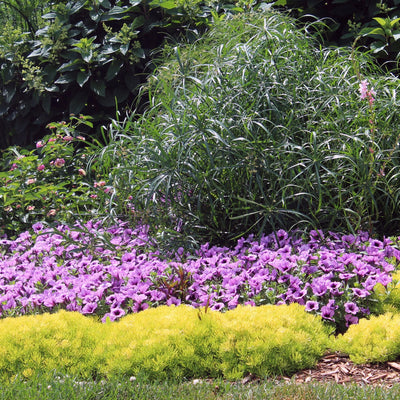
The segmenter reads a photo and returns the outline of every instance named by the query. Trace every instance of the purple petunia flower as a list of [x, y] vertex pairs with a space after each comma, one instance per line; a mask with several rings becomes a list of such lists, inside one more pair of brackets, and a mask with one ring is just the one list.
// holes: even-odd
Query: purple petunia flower
[[355, 316], [351, 314], [346, 314], [345, 317], [346, 325], [347, 327], [351, 325], [352, 324], [357, 324], [359, 320], [358, 317]]
[[311, 311], [317, 311], [319, 308], [319, 303], [315, 301], [307, 301], [305, 306], [305, 310], [310, 312]]
[[348, 302], [344, 304], [344, 308], [346, 313], [354, 315], [358, 313], [359, 311], [359, 307], [353, 302]]

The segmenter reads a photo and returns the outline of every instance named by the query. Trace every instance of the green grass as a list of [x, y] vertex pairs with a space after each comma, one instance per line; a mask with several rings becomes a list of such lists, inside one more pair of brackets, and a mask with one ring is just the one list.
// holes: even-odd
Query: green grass
[[171, 399], [178, 400], [209, 400], [213, 399], [224, 400], [232, 399], [255, 400], [277, 399], [296, 400], [320, 400], [364, 399], [379, 400], [398, 399], [400, 395], [400, 385], [389, 388], [364, 386], [311, 383], [300, 385], [293, 383], [288, 384], [278, 381], [262, 381], [255, 383], [249, 383], [244, 385], [239, 382], [213, 381], [187, 382], [180, 383], [174, 382], [149, 383], [133, 381], [80, 382], [71, 378], [48, 380], [38, 378], [29, 382], [17, 381], [0, 389], [0, 400], [6, 399], [31, 400], [57, 399], [80, 400], [89, 399], [93, 400], [110, 399], [126, 400], [130, 399], [157, 400]]

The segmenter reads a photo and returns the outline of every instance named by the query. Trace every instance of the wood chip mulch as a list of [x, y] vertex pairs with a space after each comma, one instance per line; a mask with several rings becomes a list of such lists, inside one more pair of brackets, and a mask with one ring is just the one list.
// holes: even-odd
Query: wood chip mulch
[[349, 357], [338, 353], [329, 354], [322, 358], [316, 366], [312, 369], [300, 371], [290, 378], [282, 377], [280, 379], [285, 381], [299, 383], [299, 384], [311, 382], [334, 382], [340, 384], [362, 384], [366, 385], [391, 387], [395, 384], [400, 384], [400, 362], [388, 362], [377, 364], [369, 364], [357, 365], [350, 361]]

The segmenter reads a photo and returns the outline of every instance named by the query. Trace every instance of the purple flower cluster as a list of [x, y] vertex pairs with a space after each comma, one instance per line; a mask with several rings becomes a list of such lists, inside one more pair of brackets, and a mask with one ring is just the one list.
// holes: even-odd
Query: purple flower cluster
[[331, 233], [326, 236], [321, 232], [312, 231], [307, 239], [281, 231], [255, 240], [252, 236], [240, 239], [234, 248], [218, 247], [205, 244], [194, 254], [186, 254], [181, 248], [167, 259], [161, 257], [155, 242], [149, 235], [147, 226], [138, 226], [133, 229], [123, 223], [115, 227], [104, 228], [98, 223], [89, 222], [75, 227], [58, 226], [57, 232], [46, 229], [39, 223], [34, 225], [32, 232], [24, 232], [15, 240], [0, 239], [0, 313], [4, 316], [64, 309], [102, 316], [103, 322], [108, 318], [116, 321], [125, 314], [164, 304], [189, 304], [195, 307], [208, 305], [213, 310], [225, 310], [234, 308], [239, 304], [287, 304], [295, 302], [304, 305], [307, 311], [321, 315], [323, 319], [344, 326], [356, 323], [360, 317], [369, 314], [374, 287], [378, 282], [385, 286], [391, 281], [391, 274], [400, 259], [400, 252], [392, 241], [370, 239], [366, 233], [343, 236]]

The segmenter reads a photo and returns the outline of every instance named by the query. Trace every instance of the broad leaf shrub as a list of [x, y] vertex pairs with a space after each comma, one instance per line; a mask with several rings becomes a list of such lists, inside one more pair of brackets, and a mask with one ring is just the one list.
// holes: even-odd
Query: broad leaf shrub
[[86, 378], [139, 376], [152, 380], [171, 379], [181, 379], [193, 377], [223, 377], [236, 380], [250, 373], [259, 376], [271, 376], [279, 374], [292, 374], [300, 369], [312, 367], [326, 350], [330, 331], [322, 323], [320, 319], [305, 312], [303, 307], [294, 305], [266, 306], [254, 308], [245, 307], [223, 314], [209, 310], [196, 310], [189, 306], [169, 307], [160, 307], [122, 318], [120, 322], [102, 324], [80, 314], [62, 311], [57, 313], [4, 319], [0, 323], [0, 378], [4, 383], [19, 376], [28, 379], [39, 373], [43, 375], [66, 374]]
[[383, 362], [396, 360], [400, 354], [400, 314], [386, 313], [379, 316], [374, 316], [369, 319], [364, 319], [360, 320], [359, 324], [351, 326], [346, 333], [337, 337], [334, 342], [333, 347], [337, 350], [349, 354], [351, 360], [356, 363]]
[[[232, 4], [214, 6], [213, 2], [194, 1], [132, 1], [104, 1], [72, 0], [51, 5], [51, 11], [43, 15], [44, 26], [36, 31], [33, 39], [26, 35], [15, 33], [14, 29], [4, 32], [5, 38], [0, 41], [0, 130], [3, 134], [0, 139], [0, 148], [16, 145], [27, 146], [40, 139], [44, 126], [52, 121], [65, 120], [69, 113], [82, 113], [93, 116], [98, 128], [119, 111], [124, 113], [131, 108], [136, 99], [140, 87], [151, 68], [147, 69], [156, 49], [162, 46], [167, 37], [173, 42], [185, 34], [195, 37], [211, 23], [211, 10], [217, 15], [226, 8], [235, 9]], [[95, 130], [91, 134], [95, 136], [100, 133]], [[17, 35], [18, 41], [12, 40]]]
[[112, 227], [103, 227], [100, 221], [91, 221], [68, 227], [62, 224], [48, 229], [41, 223], [33, 224], [33, 232], [26, 231], [14, 239], [1, 239], [0, 244], [0, 312], [3, 317], [65, 309], [99, 317], [104, 322], [108, 319], [115, 321], [127, 314], [162, 305], [187, 304], [196, 308], [208, 306], [212, 310], [227, 311], [241, 304], [255, 305], [300, 303], [310, 313], [319, 315], [339, 332], [344, 332], [349, 325], [357, 323], [360, 318], [383, 311], [379, 297], [374, 296], [376, 284], [386, 287], [392, 280], [391, 274], [398, 266], [400, 258], [398, 243], [389, 239], [382, 241], [370, 238], [365, 232], [358, 235], [325, 235], [321, 232], [311, 232], [310, 237], [290, 234], [282, 230], [257, 240], [252, 236], [240, 239], [233, 248], [204, 245], [195, 253], [188, 253], [182, 248], [167, 254], [160, 251], [158, 243], [152, 236], [147, 225], [139, 225], [134, 228], [122, 222]]
[[318, 36], [327, 44], [344, 46], [350, 45], [356, 40], [361, 47], [372, 53], [380, 63], [389, 70], [398, 73], [398, 63], [400, 46], [399, 27], [399, 20], [400, 2], [396, 0], [377, 1], [373, 0], [355, 0], [327, 1], [319, 0], [315, 1], [301, 0], [278, 0], [274, 4], [280, 7], [284, 6], [297, 21], [302, 24], [318, 19], [326, 25], [323, 34]]
[[[216, 24], [197, 42], [176, 48], [168, 61], [151, 76], [148, 86], [151, 108], [135, 122], [134, 115], [121, 124], [120, 132], [114, 129], [111, 141], [101, 154], [114, 154], [116, 167], [113, 172], [114, 185], [122, 200], [132, 195], [136, 210], [145, 210], [156, 223], [179, 228], [182, 237], [193, 236], [195, 240], [225, 244], [251, 232], [260, 233], [295, 228], [332, 230], [356, 232], [360, 229], [383, 235], [393, 234], [399, 214], [399, 134], [396, 128], [400, 122], [395, 110], [399, 107], [398, 80], [392, 76], [384, 76], [367, 57], [347, 49], [322, 48], [295, 26], [294, 21], [278, 13], [260, 11], [236, 16]], [[360, 90], [366, 83], [374, 94], [372, 103]]]
[[89, 219], [99, 208], [100, 203], [104, 206], [112, 191], [103, 180], [96, 181], [95, 167], [92, 163], [89, 169], [87, 163], [91, 153], [91, 146], [85, 146], [85, 138], [80, 135], [80, 126], [92, 126], [90, 118], [83, 116], [71, 116], [69, 122], [52, 123], [48, 126], [53, 132], [36, 143], [36, 149], [30, 150], [15, 147], [7, 149], [2, 155], [2, 164], [0, 175], [0, 218], [1, 222], [0, 233], [15, 236], [31, 227], [33, 223], [40, 221], [51, 223], [56, 222], [74, 222], [79, 214], [84, 219]]

